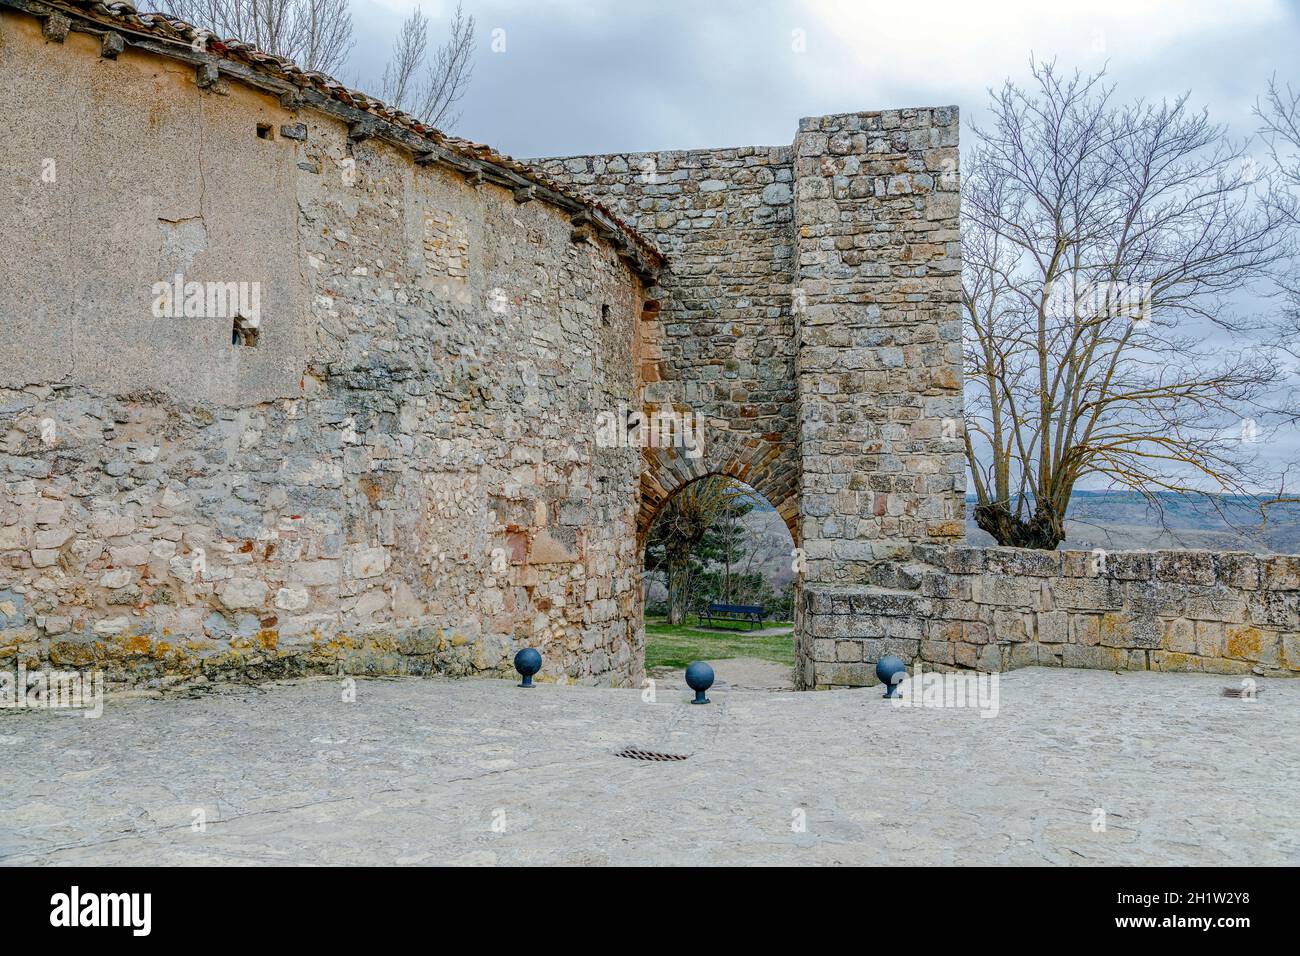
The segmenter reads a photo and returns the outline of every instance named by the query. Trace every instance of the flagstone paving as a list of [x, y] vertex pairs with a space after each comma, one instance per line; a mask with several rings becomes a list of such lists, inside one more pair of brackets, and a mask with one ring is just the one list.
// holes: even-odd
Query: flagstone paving
[[[1000, 676], [998, 716], [984, 719], [976, 709], [898, 709], [880, 698], [880, 688], [790, 694], [719, 685], [708, 707], [689, 707], [685, 690], [661, 681], [651, 703], [638, 691], [543, 685], [529, 692], [502, 680], [358, 680], [354, 702], [346, 702], [336, 679], [224, 688], [198, 697], [110, 699], [98, 720], [35, 711], [0, 715], [0, 864], [985, 864], [1300, 864], [1300, 681], [1260, 680], [1260, 698], [1250, 703], [1219, 696], [1236, 677], [1027, 668]], [[688, 755], [685, 761], [647, 763], [615, 756], [625, 746]]]

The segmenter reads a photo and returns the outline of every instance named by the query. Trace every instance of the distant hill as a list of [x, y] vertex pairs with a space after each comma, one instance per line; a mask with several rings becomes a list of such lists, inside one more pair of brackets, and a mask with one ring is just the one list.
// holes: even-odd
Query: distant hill
[[[1227, 496], [1211, 499], [1162, 492], [1154, 495], [1154, 504], [1134, 491], [1089, 492], [1075, 491], [1066, 516], [1067, 548], [1088, 550], [1099, 547], [1113, 550], [1159, 548], [1191, 548], [1300, 554], [1300, 504], [1270, 506], [1265, 521], [1258, 510], [1262, 500], [1245, 496]], [[976, 527], [972, 516], [976, 499], [967, 495], [967, 537], [969, 544], [992, 545], [993, 538]]]

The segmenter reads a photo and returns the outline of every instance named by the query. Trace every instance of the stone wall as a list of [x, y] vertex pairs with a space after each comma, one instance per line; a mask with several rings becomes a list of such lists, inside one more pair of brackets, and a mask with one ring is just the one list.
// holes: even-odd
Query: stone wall
[[645, 531], [668, 496], [694, 479], [713, 472], [729, 474], [753, 484], [778, 510], [797, 539], [798, 533], [795, 346], [792, 306], [795, 242], [793, 223], [792, 152], [789, 146], [614, 154], [533, 160], [548, 176], [567, 183], [604, 203], [656, 243], [669, 259], [642, 324], [642, 402], [650, 408], [665, 403], [703, 415], [707, 424], [704, 455], [694, 460], [673, 449], [647, 449], [640, 527]]
[[875, 684], [874, 664], [883, 654], [897, 654], [911, 665], [919, 660], [932, 669], [1004, 670], [1029, 665], [1111, 669], [1283, 675], [1300, 673], [1300, 556], [1190, 551], [1120, 552], [1044, 552], [1017, 548], [916, 547], [912, 561], [878, 565], [871, 584], [804, 590], [804, 655], [813, 662], [804, 680], [818, 687]]
[[[0, 665], [102, 667], [110, 681], [155, 684], [197, 677], [241, 679], [335, 669], [361, 673], [506, 673], [515, 648], [537, 645], [545, 656], [543, 678], [631, 685], [641, 675], [636, 528], [640, 458], [634, 449], [597, 449], [593, 425], [598, 412], [637, 400], [636, 338], [644, 291], [615, 244], [574, 225], [571, 211], [412, 157], [380, 136], [361, 135], [336, 116], [285, 101], [230, 77], [199, 85], [194, 65], [128, 46], [108, 57], [101, 35], [73, 31], [51, 41], [36, 18], [0, 9], [0, 86], [10, 138], [0, 162], [6, 187], [0, 209], [0, 314], [7, 340], [0, 362]], [[231, 315], [156, 316], [152, 286], [182, 272], [186, 281], [254, 283], [261, 291], [256, 344], [235, 344]]]
[[654, 293], [661, 307], [643, 322], [643, 400], [652, 405], [665, 401], [702, 413], [709, 424], [702, 460], [649, 451], [642, 514], [643, 530], [669, 495], [702, 473], [726, 473], [750, 482], [779, 510], [806, 553], [805, 581], [823, 583], [863, 580], [870, 565], [911, 542], [952, 540], [963, 536], [965, 469], [961, 438], [960, 237], [958, 223], [958, 110], [948, 107], [865, 112], [804, 119], [791, 147], [757, 147], [568, 157], [535, 161], [543, 171], [604, 202], [653, 238], [670, 260]]
[[797, 234], [798, 365], [801, 462], [800, 502], [808, 584], [866, 581], [874, 562], [904, 553], [909, 542], [959, 540], [964, 534], [965, 461], [962, 442], [959, 190], [957, 171], [959, 111], [948, 107], [845, 114], [803, 120], [795, 141], [795, 222]]

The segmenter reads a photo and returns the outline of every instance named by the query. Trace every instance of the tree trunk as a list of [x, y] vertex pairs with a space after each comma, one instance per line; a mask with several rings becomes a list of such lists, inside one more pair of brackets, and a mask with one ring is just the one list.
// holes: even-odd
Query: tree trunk
[[687, 611], [689, 584], [689, 548], [666, 553], [667, 565], [669, 624], [680, 625], [684, 623]]
[[999, 545], [1044, 550], [1054, 550], [1065, 537], [1063, 516], [1046, 500], [1036, 504], [1033, 516], [1028, 521], [1015, 517], [1006, 504], [997, 502], [980, 504], [975, 508], [974, 515], [977, 526], [991, 535]]
[[725, 569], [723, 598], [725, 603], [732, 603], [731, 586], [731, 567], [730, 556], [734, 525], [734, 513], [729, 508], [727, 517], [726, 534], [724, 541], [724, 553]]

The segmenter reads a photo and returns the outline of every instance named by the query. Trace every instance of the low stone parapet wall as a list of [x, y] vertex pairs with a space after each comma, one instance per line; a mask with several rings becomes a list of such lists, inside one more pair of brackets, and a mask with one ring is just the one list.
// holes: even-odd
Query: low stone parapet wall
[[917, 546], [910, 562], [876, 567], [869, 586], [804, 588], [800, 608], [800, 684], [807, 687], [854, 686], [875, 683], [874, 664], [884, 654], [896, 654], [912, 665], [918, 659], [937, 669], [1004, 670], [1028, 665], [1274, 675], [1300, 674], [1300, 555], [1259, 555], [1200, 551], [1048, 552], [1019, 549]]

